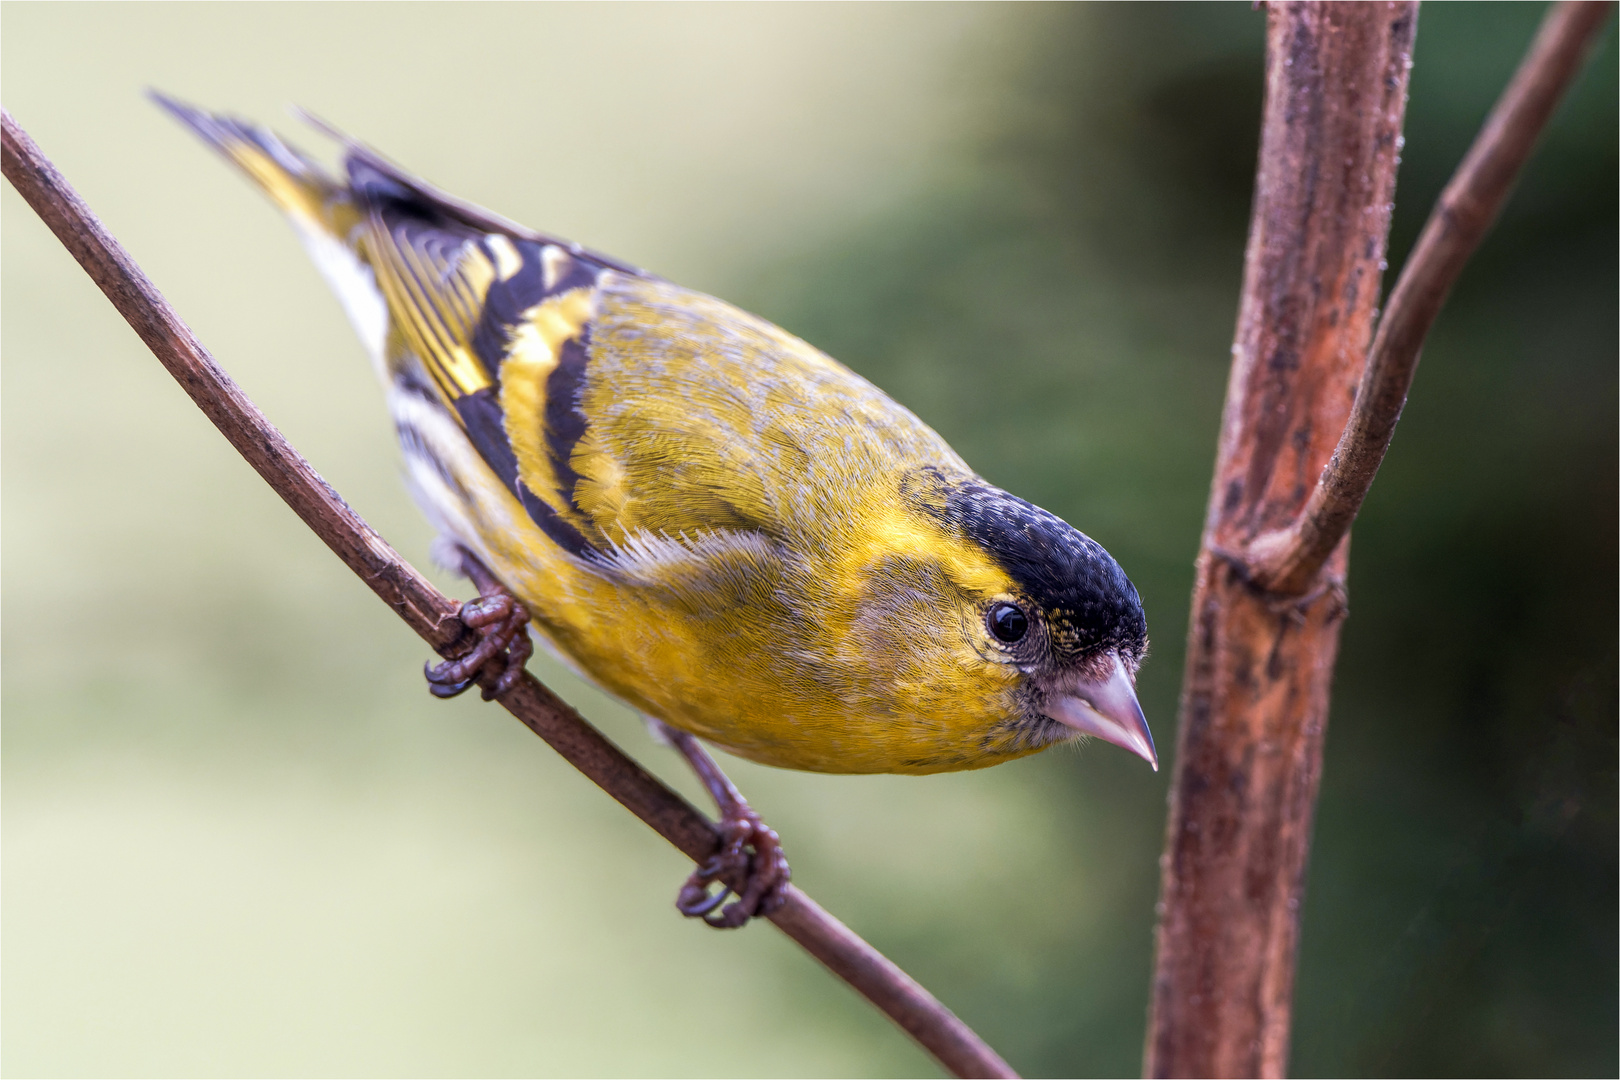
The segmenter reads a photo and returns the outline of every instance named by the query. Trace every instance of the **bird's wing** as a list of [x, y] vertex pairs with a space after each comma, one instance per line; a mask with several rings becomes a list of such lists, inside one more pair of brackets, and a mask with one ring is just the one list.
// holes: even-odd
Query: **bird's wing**
[[362, 254], [374, 270], [404, 350], [419, 359], [480, 454], [553, 541], [576, 555], [609, 553], [639, 536], [691, 539], [721, 531], [745, 531], [787, 541], [859, 524], [839, 521], [861, 505], [851, 488], [894, 487], [902, 471], [923, 462], [970, 474], [941, 438], [868, 382], [792, 335], [729, 304], [553, 243], [517, 237], [430, 213], [419, 195], [407, 200], [381, 197], [351, 163], [351, 183], [368, 211]]
[[487, 229], [487, 222], [373, 169], [371, 160], [349, 157], [350, 187], [367, 214], [360, 247], [392, 314], [396, 348], [418, 359], [480, 454], [553, 541], [576, 555], [609, 553], [639, 536], [692, 539], [719, 531], [749, 531], [773, 537], [799, 536], [842, 506], [849, 485], [892, 473], [899, 462], [955, 458], [940, 438], [866, 382], [804, 342], [734, 307], [555, 241]]
[[347, 184], [334, 179], [265, 129], [157, 97], [161, 104], [237, 164], [290, 215], [321, 263], [326, 245], [352, 254], [364, 268], [332, 279], [350, 308], [386, 307], [371, 347], [393, 383], [413, 386], [452, 417], [486, 464], [551, 540], [572, 554], [595, 558], [624, 555], [649, 538], [692, 544], [737, 533], [780, 540], [831, 527], [855, 505], [848, 488], [888, 480], [909, 462], [960, 463], [949, 447], [915, 417], [835, 361], [762, 319], [566, 241], [540, 234], [447, 195], [317, 120], [344, 143]]

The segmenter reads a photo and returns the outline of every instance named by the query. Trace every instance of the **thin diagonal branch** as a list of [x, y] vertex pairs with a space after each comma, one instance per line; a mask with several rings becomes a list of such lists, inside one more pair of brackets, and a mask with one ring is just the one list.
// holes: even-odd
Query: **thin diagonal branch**
[[1596, 42], [1613, 5], [1605, 0], [1566, 0], [1551, 8], [1523, 61], [1436, 204], [1392, 292], [1371, 349], [1350, 418], [1330, 460], [1299, 517], [1289, 527], [1258, 537], [1247, 549], [1253, 583], [1285, 595], [1304, 595], [1357, 516], [1390, 444], [1418, 364], [1423, 343], [1459, 274], [1498, 214], [1546, 124]]
[[[304, 522], [412, 628], [442, 655], [453, 657], [470, 647], [470, 635], [457, 616], [458, 605], [435, 590], [341, 499], [215, 362], [164, 298], [8, 112], [0, 109], [3, 172], [205, 414]], [[770, 920], [879, 1008], [951, 1072], [962, 1077], [1009, 1077], [1017, 1075], [990, 1047], [913, 979], [797, 889], [790, 888], [787, 903]], [[687, 856], [701, 862], [716, 851], [719, 838], [711, 822], [627, 756], [535, 678], [527, 676], [499, 702], [575, 766]]]

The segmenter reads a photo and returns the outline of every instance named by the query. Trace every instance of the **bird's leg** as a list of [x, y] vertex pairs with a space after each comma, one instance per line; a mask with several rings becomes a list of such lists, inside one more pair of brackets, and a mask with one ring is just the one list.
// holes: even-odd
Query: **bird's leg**
[[436, 665], [429, 664], [425, 671], [431, 693], [440, 698], [454, 697], [467, 690], [480, 675], [488, 672], [496, 681], [482, 690], [483, 700], [491, 700], [510, 690], [520, 677], [534, 647], [527, 631], [529, 615], [524, 607], [471, 552], [460, 548], [462, 572], [478, 587], [480, 598], [463, 603], [459, 615], [464, 624], [478, 632], [481, 638], [472, 649], [462, 657]]
[[[655, 721], [666, 739], [683, 755], [715, 801], [720, 812], [721, 847], [718, 852], [696, 868], [678, 894], [676, 907], [685, 916], [703, 918], [709, 925], [721, 928], [738, 928], [752, 917], [767, 917], [783, 906], [791, 873], [776, 832], [766, 825], [694, 736]], [[743, 879], [735, 901], [720, 908], [734, 890], [724, 879]], [[710, 895], [709, 886], [718, 882], [720, 891]]]

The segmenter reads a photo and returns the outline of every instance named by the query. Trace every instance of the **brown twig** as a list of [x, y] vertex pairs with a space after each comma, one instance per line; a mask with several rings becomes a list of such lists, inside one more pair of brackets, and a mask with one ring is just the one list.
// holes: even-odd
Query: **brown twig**
[[1612, 6], [1611, 0], [1567, 0], [1550, 8], [1530, 49], [1436, 204], [1393, 289], [1373, 343], [1351, 416], [1302, 513], [1289, 527], [1258, 537], [1248, 548], [1249, 574], [1255, 583], [1283, 596], [1304, 594], [1357, 515], [1390, 444], [1417, 367], [1423, 343], [1459, 274], [1498, 214], [1547, 123], [1596, 42]]
[[[6, 110], [0, 110], [3, 172], [205, 414], [305, 523], [425, 640], [445, 657], [460, 655], [470, 644], [456, 605], [421, 577], [336, 494], [215, 362], [149, 280]], [[908, 975], [797, 889], [790, 888], [788, 901], [771, 920], [836, 975], [863, 994], [953, 1074], [965, 1077], [1009, 1077], [1017, 1075], [986, 1043]], [[536, 679], [528, 675], [499, 702], [574, 765], [687, 856], [701, 862], [717, 850], [715, 827], [688, 803], [635, 763]]]

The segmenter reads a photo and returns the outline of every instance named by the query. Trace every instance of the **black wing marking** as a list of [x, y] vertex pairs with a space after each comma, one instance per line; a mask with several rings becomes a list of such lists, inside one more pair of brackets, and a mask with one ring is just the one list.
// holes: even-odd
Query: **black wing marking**
[[577, 406], [589, 361], [589, 327], [556, 344], [556, 362], [546, 377], [536, 416], [543, 453], [555, 482], [536, 492], [526, 483], [519, 452], [513, 447], [502, 405], [502, 369], [514, 341], [540, 304], [579, 288], [593, 288], [608, 268], [549, 244], [480, 230], [393, 178], [376, 174], [368, 163], [351, 161], [350, 173], [367, 213], [364, 247], [405, 344], [419, 357], [481, 456], [547, 535], [564, 549], [579, 554], [591, 549], [587, 522], [572, 498], [579, 478], [570, 459], [588, 424]]

